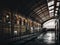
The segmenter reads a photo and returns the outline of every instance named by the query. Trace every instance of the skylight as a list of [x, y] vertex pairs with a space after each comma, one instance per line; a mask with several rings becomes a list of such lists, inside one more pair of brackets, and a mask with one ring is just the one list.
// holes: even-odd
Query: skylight
[[54, 11], [54, 10], [50, 10], [49, 13], [55, 12]]
[[59, 2], [58, 1], [56, 6], [59, 6]]
[[52, 1], [48, 3], [48, 6], [54, 5], [54, 1]]
[[49, 10], [54, 9], [54, 6], [50, 6], [52, 7], [49, 7]]

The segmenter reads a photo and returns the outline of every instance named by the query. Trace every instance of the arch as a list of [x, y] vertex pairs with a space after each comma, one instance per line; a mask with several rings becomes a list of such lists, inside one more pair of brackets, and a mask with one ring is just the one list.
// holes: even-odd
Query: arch
[[55, 28], [55, 20], [57, 19], [52, 19], [48, 21], [43, 24], [43, 28]]

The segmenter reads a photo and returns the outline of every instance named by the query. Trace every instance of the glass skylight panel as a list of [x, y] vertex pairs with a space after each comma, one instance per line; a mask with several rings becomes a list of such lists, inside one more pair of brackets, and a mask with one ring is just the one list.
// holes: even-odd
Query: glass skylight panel
[[59, 6], [60, 1], [59, 3], [58, 1], [56, 6]]
[[41, 11], [41, 10], [41, 9], [36, 12], [37, 13]]
[[47, 18], [43, 17], [42, 19], [45, 20]]
[[49, 3], [48, 1], [48, 6], [54, 5], [54, 1], [50, 1]]
[[50, 10], [49, 13], [54, 12], [54, 10]]
[[35, 9], [32, 11], [36, 11], [35, 12], [41, 8], [39, 7]]
[[41, 16], [40, 14], [40, 17], [44, 17], [43, 13]]
[[54, 10], [53, 10], [51, 11], [50, 11], [49, 15], [50, 13], [50, 17], [53, 17], [54, 15]]
[[46, 19], [42, 20], [44, 21], [48, 20]]
[[41, 12], [45, 12], [46, 14], [47, 10], [47, 9], [46, 9]]
[[47, 19], [51, 18], [49, 17], [51, 16], [46, 16]]
[[40, 20], [38, 21], [42, 22], [44, 21]]
[[43, 10], [47, 8], [48, 7], [46, 6], [41, 9]]
[[49, 14], [54, 15], [53, 11], [52, 13]]
[[50, 17], [53, 17], [54, 15], [54, 13], [50, 13]]
[[40, 13], [36, 13], [39, 15], [41, 15], [41, 12], [38, 12]]
[[48, 15], [48, 14], [47, 10], [44, 14], [47, 15]]
[[54, 6], [50, 6], [52, 7], [49, 7], [49, 10], [54, 9]]

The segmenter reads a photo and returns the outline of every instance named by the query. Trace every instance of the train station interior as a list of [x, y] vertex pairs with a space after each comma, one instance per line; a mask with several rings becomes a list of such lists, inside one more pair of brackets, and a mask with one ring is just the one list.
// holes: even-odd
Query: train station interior
[[60, 0], [0, 0], [0, 45], [59, 45], [60, 43]]

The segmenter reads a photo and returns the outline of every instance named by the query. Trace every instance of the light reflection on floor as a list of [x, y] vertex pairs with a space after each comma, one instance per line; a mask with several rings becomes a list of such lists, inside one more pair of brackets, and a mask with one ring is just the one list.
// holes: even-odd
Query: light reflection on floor
[[42, 34], [36, 39], [43, 40], [43, 42], [47, 44], [51, 44], [55, 43], [55, 32], [48, 31], [47, 33], [43, 34]]

